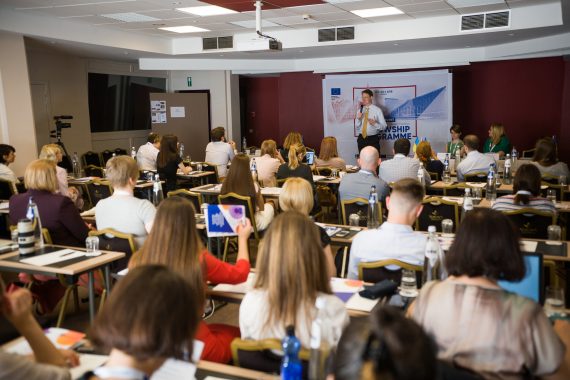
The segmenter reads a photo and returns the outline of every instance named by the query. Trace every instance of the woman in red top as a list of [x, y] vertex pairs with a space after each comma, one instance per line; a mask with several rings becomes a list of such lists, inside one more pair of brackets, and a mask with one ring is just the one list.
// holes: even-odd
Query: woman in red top
[[[232, 265], [217, 259], [204, 247], [196, 229], [195, 211], [190, 201], [182, 197], [173, 196], [168, 198], [162, 202], [157, 210], [153, 227], [142, 248], [132, 256], [129, 265], [129, 269], [140, 265], [157, 264], [164, 265], [181, 274], [194, 286], [205, 290], [205, 282], [234, 284], [245, 282], [250, 271], [250, 265], [247, 241], [252, 231], [250, 220], [238, 228], [238, 251], [236, 264]], [[205, 344], [201, 359], [223, 363], [227, 363], [231, 358], [230, 344], [233, 339], [240, 336], [239, 328], [232, 326], [220, 324], [207, 324], [201, 321], [196, 338]]]

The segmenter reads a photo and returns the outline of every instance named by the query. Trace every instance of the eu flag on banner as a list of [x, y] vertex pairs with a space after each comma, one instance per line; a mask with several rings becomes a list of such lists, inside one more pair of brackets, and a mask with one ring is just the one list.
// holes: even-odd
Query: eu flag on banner
[[340, 96], [341, 94], [341, 88], [331, 88], [331, 96]]

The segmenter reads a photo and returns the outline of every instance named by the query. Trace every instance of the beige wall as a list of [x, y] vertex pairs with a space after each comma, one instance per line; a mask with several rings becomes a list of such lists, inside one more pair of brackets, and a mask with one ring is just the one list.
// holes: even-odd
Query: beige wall
[[22, 176], [26, 165], [32, 160], [36, 158], [36, 144], [34, 123], [25, 48], [23, 36], [6, 33], [0, 33], [0, 87], [0, 141], [11, 145], [15, 147], [17, 156], [15, 163], [11, 165], [12, 169], [18, 176]]

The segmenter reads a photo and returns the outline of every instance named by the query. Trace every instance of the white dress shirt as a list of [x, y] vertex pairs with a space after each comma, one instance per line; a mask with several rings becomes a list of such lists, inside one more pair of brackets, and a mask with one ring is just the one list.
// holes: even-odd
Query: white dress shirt
[[[356, 130], [357, 134], [361, 134], [364, 117], [366, 110], [368, 110], [368, 119], [371, 119], [375, 121], [375, 124], [373, 125], [369, 122], [367, 126], [367, 136], [377, 135], [387, 127], [387, 124], [381, 109], [373, 104], [368, 106], [364, 106], [362, 112], [362, 119], [355, 118], [355, 122]], [[360, 107], [357, 111], [357, 113], [360, 112]]]
[[273, 158], [268, 154], [263, 155], [263, 156], [255, 158], [257, 173], [258, 171], [258, 181], [265, 187], [277, 187], [276, 174], [281, 163], [277, 158]]
[[0, 164], [0, 178], [15, 183], [19, 183], [18, 179], [14, 173], [8, 166], [4, 164]]
[[141, 146], [138, 151], [136, 155], [137, 163], [140, 170], [148, 170], [157, 171], [157, 157], [159, 150], [152, 143], [148, 142]]
[[[420, 162], [417, 159], [405, 156], [402, 154], [396, 154], [391, 160], [382, 161], [379, 170], [379, 176], [387, 183], [395, 182], [401, 179], [408, 178], [417, 179], [420, 166]], [[431, 183], [431, 179], [429, 174], [424, 167], [424, 184], [427, 188]]]
[[490, 164], [495, 163], [494, 159], [491, 156], [483, 154], [478, 151], [471, 151], [467, 154], [466, 158], [461, 161], [457, 167], [457, 178], [459, 182], [464, 182], [466, 174], [478, 172], [487, 172], [489, 168]]
[[232, 147], [229, 143], [222, 141], [218, 141], [216, 142], [211, 142], [207, 144], [206, 149], [205, 160], [206, 162], [215, 164], [217, 167], [219, 177], [226, 177], [227, 173], [227, 166], [229, 162], [233, 159], [235, 155], [234, 151]]
[[[358, 264], [361, 262], [370, 262], [388, 259], [395, 259], [415, 265], [423, 265], [425, 252], [426, 236], [422, 233], [413, 231], [411, 226], [386, 222], [377, 229], [365, 230], [358, 233], [355, 237], [352, 243], [348, 268], [348, 273], [347, 277], [350, 279], [358, 279]], [[387, 266], [390, 269], [394, 266]]]

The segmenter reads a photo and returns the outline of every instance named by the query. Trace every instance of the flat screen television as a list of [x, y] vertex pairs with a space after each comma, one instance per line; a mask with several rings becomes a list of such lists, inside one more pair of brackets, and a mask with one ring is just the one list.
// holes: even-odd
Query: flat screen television
[[166, 93], [166, 78], [160, 78], [94, 73], [88, 73], [88, 96], [91, 133], [151, 129], [150, 106], [149, 93]]

